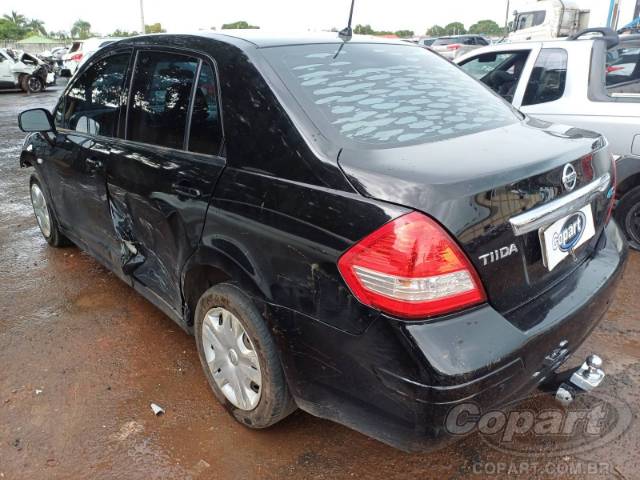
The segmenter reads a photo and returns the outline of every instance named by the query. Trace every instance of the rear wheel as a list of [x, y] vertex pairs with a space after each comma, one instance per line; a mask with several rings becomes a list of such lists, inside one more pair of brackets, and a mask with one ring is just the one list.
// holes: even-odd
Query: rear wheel
[[262, 317], [251, 300], [235, 285], [226, 283], [212, 287], [203, 294], [197, 305], [195, 319], [195, 333], [198, 352], [205, 374], [216, 397], [236, 420], [252, 429], [264, 428], [274, 424], [287, 416], [295, 410], [295, 404], [289, 392], [274, 341]]
[[61, 232], [57, 221], [47, 201], [46, 194], [38, 177], [33, 174], [30, 184], [30, 196], [32, 205], [37, 222], [41, 232], [46, 241], [52, 246], [57, 247], [69, 246], [71, 243]]
[[636, 250], [640, 250], [640, 185], [624, 194], [618, 203], [614, 212], [615, 217], [619, 225], [623, 230], [630, 246]]

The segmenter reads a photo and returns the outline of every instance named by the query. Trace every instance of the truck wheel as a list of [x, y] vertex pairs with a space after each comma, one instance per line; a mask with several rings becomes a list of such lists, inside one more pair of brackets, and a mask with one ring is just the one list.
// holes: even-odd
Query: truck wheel
[[52, 246], [57, 247], [63, 247], [72, 244], [61, 232], [57, 221], [48, 203], [46, 193], [43, 189], [42, 184], [37, 174], [32, 174], [30, 182], [30, 196], [32, 205], [37, 222], [41, 232], [46, 241]]
[[640, 185], [624, 194], [616, 206], [614, 213], [615, 218], [619, 225], [623, 230], [631, 248], [636, 250], [640, 250]]
[[237, 421], [250, 428], [257, 429], [269, 427], [292, 413], [296, 408], [288, 388], [275, 344], [264, 320], [252, 301], [236, 285], [224, 283], [212, 287], [203, 294], [197, 305], [195, 315], [195, 332], [198, 354], [210, 386], [218, 400]]
[[32, 75], [25, 75], [22, 79], [21, 84], [21, 88], [25, 91], [29, 93], [38, 93], [44, 90], [45, 85], [43, 80], [39, 77]]

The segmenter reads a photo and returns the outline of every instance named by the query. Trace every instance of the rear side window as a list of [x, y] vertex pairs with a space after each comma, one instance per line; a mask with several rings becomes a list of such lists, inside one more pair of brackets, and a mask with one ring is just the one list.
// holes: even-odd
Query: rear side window
[[537, 59], [530, 77], [525, 93], [523, 101], [523, 105], [534, 105], [554, 101], [559, 99], [563, 96], [565, 88], [568, 56], [566, 50], [562, 49], [542, 49]]
[[[121, 96], [125, 74], [129, 63], [130, 53], [121, 53], [112, 55], [97, 61], [76, 79], [64, 98], [64, 118], [61, 123], [64, 128], [101, 136], [113, 136], [118, 119], [118, 114], [121, 103]], [[56, 110], [56, 124], [60, 121], [60, 111]]]
[[200, 73], [194, 99], [192, 116], [191, 118], [188, 150], [199, 153], [214, 155], [218, 155], [220, 151], [222, 136], [219, 106], [217, 95], [217, 86], [216, 77], [211, 66], [203, 63]]
[[184, 148], [185, 136], [189, 106], [199, 60], [185, 55], [165, 52], [143, 51], [138, 53], [131, 94], [131, 101], [127, 121], [127, 139], [134, 141], [179, 149]]
[[261, 49], [263, 53], [319, 129], [328, 137], [339, 143], [346, 141], [375, 145], [394, 146], [421, 143], [498, 127], [519, 121], [514, 111], [485, 88], [448, 61], [425, 49], [410, 45], [345, 43], [304, 45]]
[[606, 70], [606, 85], [607, 89], [610, 94], [640, 94], [640, 45], [635, 45], [632, 47], [616, 48], [608, 51], [607, 55]]

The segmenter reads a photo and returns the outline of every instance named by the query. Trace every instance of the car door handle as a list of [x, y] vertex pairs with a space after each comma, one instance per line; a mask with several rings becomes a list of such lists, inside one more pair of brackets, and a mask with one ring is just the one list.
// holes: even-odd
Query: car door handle
[[198, 189], [191, 187], [185, 186], [175, 182], [172, 186], [172, 191], [177, 194], [183, 196], [191, 198], [199, 198], [202, 196], [202, 192]]

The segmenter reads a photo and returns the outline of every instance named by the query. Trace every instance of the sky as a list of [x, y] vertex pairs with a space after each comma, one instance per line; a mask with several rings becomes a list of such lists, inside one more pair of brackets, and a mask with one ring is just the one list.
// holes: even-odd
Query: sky
[[[210, 0], [144, 0], [144, 16], [146, 25], [158, 22], [170, 32], [192, 31], [214, 27], [219, 29], [222, 24], [240, 20], [245, 20], [266, 30], [285, 32], [329, 29], [333, 27], [340, 29], [346, 25], [351, 0]], [[453, 21], [462, 21], [467, 27], [479, 20], [492, 19], [503, 25], [508, 0], [356, 0], [353, 24], [370, 24], [375, 30], [391, 30], [409, 29], [421, 35], [433, 24], [444, 25]], [[69, 31], [74, 21], [79, 18], [90, 22], [95, 33], [106, 34], [118, 29], [131, 31], [140, 29], [139, 0], [64, 0], [60, 1], [44, 0], [1, 0], [0, 15], [15, 10], [29, 18], [37, 18], [44, 21], [48, 31]], [[511, 0], [511, 11], [520, 4], [525, 0]]]

